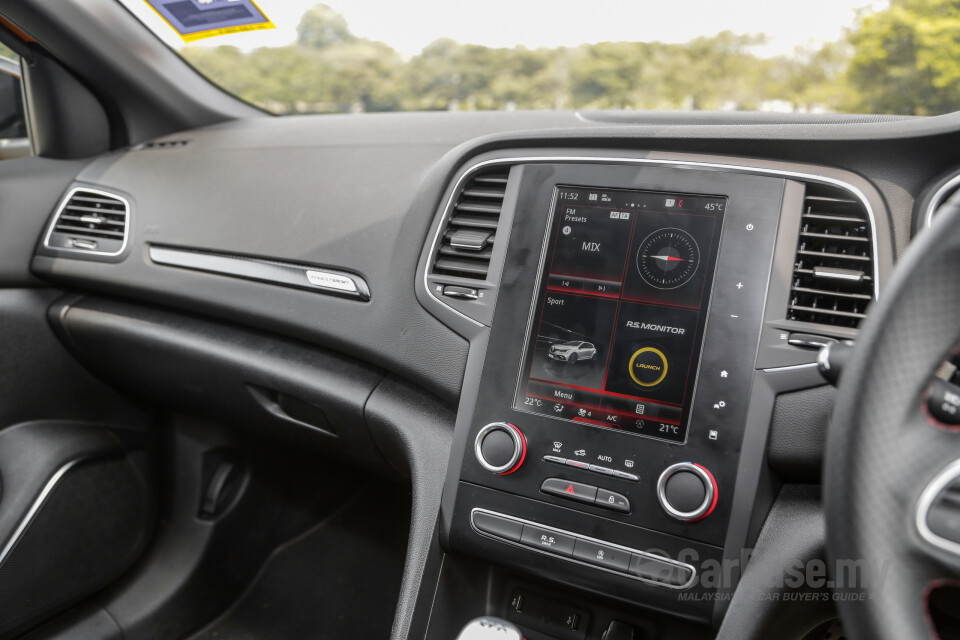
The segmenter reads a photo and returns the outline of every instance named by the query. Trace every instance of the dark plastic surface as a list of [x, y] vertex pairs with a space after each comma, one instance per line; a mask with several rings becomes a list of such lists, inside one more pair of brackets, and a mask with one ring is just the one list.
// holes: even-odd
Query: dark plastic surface
[[97, 591], [119, 577], [142, 552], [151, 535], [155, 514], [154, 490], [145, 470], [130, 460], [120, 440], [103, 426], [71, 422], [30, 422], [0, 430], [0, 472], [3, 476], [3, 509], [0, 513], [0, 537], [4, 554], [0, 561], [0, 638], [13, 637]]
[[689, 471], [680, 471], [672, 475], [665, 484], [664, 492], [667, 502], [680, 512], [693, 512], [702, 504], [706, 494], [706, 488], [699, 476]]
[[90, 157], [104, 152], [111, 148], [111, 130], [106, 109], [90, 89], [58, 62], [39, 49], [34, 49], [22, 65], [25, 103], [29, 122], [31, 143], [36, 155], [50, 158], [65, 159]]
[[[349, 359], [290, 341], [164, 311], [104, 299], [84, 298], [53, 308], [51, 318], [63, 331], [70, 347], [80, 361], [114, 385], [167, 411], [175, 409], [220, 420], [229, 420], [238, 427], [284, 438], [308, 447], [346, 456], [383, 473], [387, 469], [363, 422], [363, 405], [383, 374], [376, 369]], [[332, 429], [325, 424], [309, 425], [283, 411], [278, 393], [321, 408]], [[140, 366], [140, 362], [151, 362], [151, 367]], [[122, 353], [124, 357], [104, 357]]]
[[480, 444], [480, 452], [484, 459], [491, 465], [495, 467], [499, 467], [508, 463], [514, 456], [516, 447], [514, 442], [508, 433], [502, 430], [493, 430], [484, 437]]
[[827, 428], [836, 397], [836, 390], [831, 386], [824, 384], [813, 388], [779, 395], [776, 400], [770, 428], [768, 459], [773, 470], [786, 482], [797, 482], [820, 483]]
[[366, 405], [365, 417], [371, 433], [380, 449], [402, 476], [410, 478], [413, 501], [406, 561], [401, 591], [397, 605], [391, 638], [422, 637], [426, 627], [429, 606], [442, 560], [437, 538], [438, 513], [451, 443], [451, 426], [455, 420], [455, 412], [436, 398], [405, 382], [388, 376], [372, 393]]
[[808, 632], [836, 615], [824, 585], [787, 585], [785, 578], [790, 567], [802, 566], [806, 563], [825, 560], [825, 535], [819, 488], [810, 486], [785, 486], [780, 492], [760, 535], [726, 616], [717, 634], [717, 640], [742, 640], [746, 638], [780, 638], [784, 640], [802, 640]]
[[[73, 637], [70, 631], [87, 627], [106, 612], [116, 623], [127, 640], [188, 637], [203, 628], [229, 608], [254, 581], [270, 554], [278, 547], [337, 515], [347, 505], [354, 504], [362, 513], [366, 502], [360, 495], [371, 476], [333, 460], [319, 462], [316, 453], [237, 430], [177, 415], [165, 421], [164, 480], [163, 517], [154, 543], [136, 569], [104, 593], [66, 615], [60, 626], [66, 629], [51, 637]], [[196, 517], [206, 486], [202, 463], [210, 452], [232, 451], [245, 464], [250, 476], [237, 500], [216, 521]], [[292, 607], [299, 612], [288, 620], [278, 621], [277, 630], [290, 629], [282, 625], [316, 624], [317, 607]], [[380, 612], [371, 617], [370, 623], [384, 625], [385, 615]], [[317, 579], [320, 573], [310, 560], [302, 561]], [[396, 498], [392, 509], [405, 510], [404, 499]], [[291, 595], [282, 606], [292, 606], [295, 600]], [[394, 572], [384, 581], [396, 585]], [[396, 496], [395, 489], [389, 488], [383, 494]], [[331, 529], [343, 531], [331, 520]], [[392, 566], [397, 567], [400, 560], [394, 556]], [[380, 551], [393, 555], [383, 544]], [[267, 629], [262, 635], [276, 638]], [[345, 553], [340, 559], [354, 557]]]
[[473, 515], [473, 523], [476, 528], [485, 533], [498, 537], [514, 541], [520, 541], [523, 528], [523, 524], [515, 520], [505, 518], [492, 514], [484, 512], [479, 512]]
[[7, 206], [0, 207], [0, 226], [4, 231], [0, 236], [0, 286], [9, 287], [37, 286], [43, 282], [30, 272], [30, 261], [39, 240], [53, 210], [68, 185], [85, 164], [84, 161], [65, 161], [32, 157], [0, 161], [0, 191]]

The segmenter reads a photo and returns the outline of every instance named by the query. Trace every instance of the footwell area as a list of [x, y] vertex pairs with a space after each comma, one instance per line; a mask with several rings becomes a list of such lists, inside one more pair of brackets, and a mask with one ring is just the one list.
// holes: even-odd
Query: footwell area
[[380, 487], [363, 490], [325, 521], [279, 548], [272, 554], [253, 583], [231, 608], [206, 628], [193, 636], [192, 640], [280, 640], [374, 638], [389, 637], [402, 574], [409, 520], [409, 498], [394, 487]]

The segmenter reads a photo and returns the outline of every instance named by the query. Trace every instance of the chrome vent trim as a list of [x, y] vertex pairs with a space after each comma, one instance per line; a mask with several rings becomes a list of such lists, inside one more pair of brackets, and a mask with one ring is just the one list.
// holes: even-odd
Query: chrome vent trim
[[924, 223], [926, 227], [930, 227], [936, 214], [940, 208], [960, 187], [960, 172], [951, 178], [940, 187], [937, 190], [933, 195], [928, 205], [924, 215]]
[[455, 203], [446, 220], [439, 238], [439, 244], [429, 269], [432, 275], [450, 276], [483, 281], [487, 276], [509, 176], [509, 166], [478, 171], [470, 176], [456, 195]]
[[61, 200], [55, 212], [44, 238], [43, 246], [51, 250], [103, 256], [118, 256], [125, 250], [129, 239], [130, 227], [130, 204], [126, 197], [97, 188], [73, 187]]
[[807, 183], [786, 319], [822, 325], [856, 329], [865, 317], [868, 305], [875, 300], [874, 283], [876, 276], [873, 220], [861, 201], [844, 189], [816, 183]]

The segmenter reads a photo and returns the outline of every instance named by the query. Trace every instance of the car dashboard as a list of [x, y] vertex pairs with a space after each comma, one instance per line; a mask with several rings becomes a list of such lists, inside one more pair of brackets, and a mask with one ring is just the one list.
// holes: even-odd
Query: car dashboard
[[[592, 619], [638, 609], [707, 629], [745, 625], [757, 610], [738, 608], [735, 595], [752, 549], [785, 486], [817, 490], [826, 420], [834, 397], [816, 369], [819, 347], [854, 338], [910, 236], [959, 183], [950, 169], [956, 117], [920, 118], [583, 113], [418, 114], [260, 118], [191, 130], [99, 156], [50, 189], [51, 210], [38, 236], [31, 269], [41, 279], [78, 293], [56, 302], [49, 317], [79, 358], [105, 378], [185, 408], [207, 407], [270, 433], [326, 438], [329, 451], [381, 473], [404, 476], [414, 489], [414, 511], [395, 635], [447, 639], [474, 613], [496, 613], [552, 638], [586, 638]], [[326, 396], [337, 408], [319, 416], [304, 410]], [[469, 583], [489, 567], [497, 574], [484, 589]]]

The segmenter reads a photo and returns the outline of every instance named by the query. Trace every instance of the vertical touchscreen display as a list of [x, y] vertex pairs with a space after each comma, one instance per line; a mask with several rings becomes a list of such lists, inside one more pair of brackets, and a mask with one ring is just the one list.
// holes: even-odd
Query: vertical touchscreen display
[[726, 201], [726, 197], [610, 189], [557, 186], [552, 220], [527, 338], [514, 408], [564, 420], [684, 443], [696, 376]]

